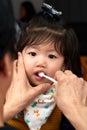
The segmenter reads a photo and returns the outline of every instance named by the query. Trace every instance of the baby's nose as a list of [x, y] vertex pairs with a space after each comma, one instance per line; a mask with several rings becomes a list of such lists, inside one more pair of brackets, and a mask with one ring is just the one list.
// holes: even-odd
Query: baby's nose
[[43, 67], [46, 67], [47, 66], [47, 62], [45, 58], [43, 57], [39, 57], [39, 59], [37, 61], [37, 66], [41, 67], [39, 66]]

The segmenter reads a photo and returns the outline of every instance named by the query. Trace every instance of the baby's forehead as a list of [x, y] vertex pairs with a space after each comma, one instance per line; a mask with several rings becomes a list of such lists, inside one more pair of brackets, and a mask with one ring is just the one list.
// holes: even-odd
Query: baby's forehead
[[47, 43], [49, 42], [45, 43], [47, 42], [43, 42], [40, 44], [35, 45], [37, 44], [35, 44], [27, 46], [26, 49], [32, 49], [43, 50], [52, 51], [56, 51], [54, 44], [50, 43], [51, 42]]
[[55, 44], [54, 39], [50, 38], [44, 38], [44, 37], [41, 39], [42, 38], [38, 39], [40, 38], [34, 40], [30, 45], [33, 46], [48, 46], [46, 45], [50, 46], [53, 46], [53, 48]]
[[41, 48], [39, 47], [43, 48], [42, 47], [46, 48], [50, 48], [48, 49], [53, 48], [55, 47], [55, 43], [54, 43], [50, 41], [41, 41], [43, 42], [39, 42], [35, 44], [30, 45], [30, 47], [37, 48]]

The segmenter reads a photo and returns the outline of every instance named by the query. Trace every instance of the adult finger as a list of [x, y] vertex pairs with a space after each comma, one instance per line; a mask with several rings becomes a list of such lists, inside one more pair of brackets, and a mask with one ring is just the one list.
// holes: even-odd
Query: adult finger
[[64, 72], [60, 71], [58, 71], [55, 73], [55, 77], [54, 78], [58, 81], [62, 80], [64, 78], [62, 77], [66, 77], [65, 76]]
[[41, 84], [36, 87], [33, 88], [35, 93], [35, 96], [37, 96], [42, 93], [43, 93], [51, 88], [51, 85], [48, 83], [43, 83], [45, 84]]
[[19, 78], [23, 77], [23, 74], [25, 77], [26, 73], [25, 75], [25, 70], [23, 60], [22, 55], [19, 51], [18, 53], [18, 69], [17, 67], [18, 71], [18, 75], [21, 77]]
[[64, 73], [68, 75], [72, 75], [73, 74], [72, 71], [68, 70], [65, 70]]
[[17, 72], [17, 60], [15, 60], [13, 64], [13, 77], [15, 77]]

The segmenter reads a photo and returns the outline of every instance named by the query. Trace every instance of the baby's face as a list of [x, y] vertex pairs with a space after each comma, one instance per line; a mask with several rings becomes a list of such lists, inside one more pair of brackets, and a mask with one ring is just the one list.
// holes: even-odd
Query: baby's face
[[23, 57], [25, 68], [26, 73], [30, 83], [34, 86], [38, 85], [42, 83], [50, 83], [50, 84], [52, 83], [48, 80], [42, 77], [39, 77], [38, 74], [39, 72], [43, 72], [47, 75], [51, 77], [55, 77], [54, 76], [56, 72], [56, 71], [61, 70], [63, 69], [64, 57], [58, 54], [55, 49], [53, 44], [49, 43], [45, 44], [43, 43], [40, 45], [36, 45], [28, 47], [25, 47], [23, 51], [22, 50]]

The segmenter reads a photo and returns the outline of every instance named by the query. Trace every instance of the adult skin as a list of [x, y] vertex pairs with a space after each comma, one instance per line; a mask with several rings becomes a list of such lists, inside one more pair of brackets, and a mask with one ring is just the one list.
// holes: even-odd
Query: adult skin
[[79, 78], [70, 71], [66, 70], [65, 72], [60, 71], [56, 72], [55, 77], [55, 79], [59, 82], [55, 84], [54, 83], [55, 90], [55, 94], [54, 96], [58, 106], [63, 113], [72, 124], [75, 128], [77, 130], [87, 130], [87, 82], [85, 81], [81, 78]]
[[24, 66], [23, 61], [22, 55], [20, 52], [18, 55], [18, 61], [17, 59], [14, 63], [13, 73], [13, 77], [11, 85], [7, 93], [6, 97], [6, 101], [4, 107], [4, 121], [5, 121], [12, 118], [13, 117], [22, 110], [30, 103], [40, 94], [46, 91], [50, 88], [50, 84], [47, 83], [41, 84], [35, 87], [33, 87], [30, 85], [26, 75]]

